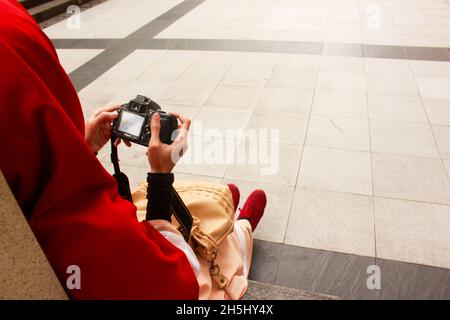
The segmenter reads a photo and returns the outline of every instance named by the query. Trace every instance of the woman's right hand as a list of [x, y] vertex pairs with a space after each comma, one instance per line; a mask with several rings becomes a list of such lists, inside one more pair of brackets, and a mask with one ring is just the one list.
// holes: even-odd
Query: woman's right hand
[[150, 124], [151, 132], [151, 136], [148, 147], [147, 154], [152, 173], [170, 173], [183, 154], [187, 149], [187, 137], [191, 122], [189, 119], [177, 113], [170, 112], [171, 115], [176, 117], [181, 123], [178, 128], [178, 134], [174, 141], [169, 145], [161, 142], [159, 137], [160, 135], [160, 117], [158, 113], [156, 113], [152, 116]]

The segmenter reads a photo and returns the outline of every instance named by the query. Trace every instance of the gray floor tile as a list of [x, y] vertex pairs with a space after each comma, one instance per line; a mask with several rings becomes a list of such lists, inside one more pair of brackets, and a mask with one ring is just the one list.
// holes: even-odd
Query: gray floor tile
[[346, 299], [376, 299], [378, 294], [377, 290], [369, 290], [367, 287], [367, 278], [371, 275], [367, 274], [367, 267], [375, 264], [375, 258], [324, 251], [284, 245], [282, 254], [275, 284], [279, 285], [292, 287], [304, 290], [323, 293], [337, 296]]
[[423, 102], [431, 124], [436, 125], [441, 125], [450, 126], [450, 100], [438, 99], [430, 99], [422, 98]]
[[372, 176], [370, 162], [370, 153], [365, 152], [307, 146], [304, 149], [300, 170], [297, 181], [297, 186], [324, 190], [372, 195]]
[[238, 163], [228, 166], [225, 177], [229, 179], [239, 179], [247, 181], [259, 182], [283, 185], [288, 186], [295, 186], [296, 182], [296, 178], [302, 153], [302, 147], [294, 145], [280, 144], [273, 142], [266, 142], [259, 140], [258, 145], [260, 158], [254, 162], [250, 153], [250, 149], [256, 150], [248, 146], [254, 146], [257, 144], [251, 144], [251, 140], [247, 140], [237, 146], [239, 150], [243, 149], [247, 153], [243, 156], [249, 155], [247, 160], [242, 164]]
[[375, 197], [374, 202], [375, 208], [376, 243], [377, 253], [377, 257], [387, 259], [445, 268], [450, 269], [450, 256], [444, 253], [450, 252], [450, 206], [433, 204], [421, 202], [390, 199]]
[[375, 241], [372, 197], [343, 193], [332, 192], [302, 188], [297, 188], [290, 213], [285, 239], [286, 244], [332, 251], [375, 257]]
[[298, 113], [309, 114], [314, 94], [314, 90], [303, 90], [284, 88], [265, 87], [262, 92], [256, 107], [256, 109], [263, 110], [268, 113], [271, 113], [272, 111], [292, 113]]
[[105, 49], [115, 44], [121, 40], [115, 39], [102, 39], [96, 38], [98, 39], [51, 39], [54, 46], [59, 49], [78, 49], [82, 48], [95, 49]]
[[159, 50], [164, 49], [168, 49], [172, 42], [172, 39], [152, 39], [144, 42], [142, 42], [138, 45], [138, 49], [157, 49]]
[[73, 85], [77, 92], [81, 91], [81, 90], [89, 85], [92, 81], [91, 79], [87, 78], [77, 78], [69, 75], [70, 78]]
[[286, 43], [283, 49], [283, 53], [292, 53], [311, 54], [319, 54], [321, 53], [323, 48], [323, 44], [318, 42], [286, 42]]
[[450, 160], [450, 127], [448, 126], [432, 126], [432, 127], [434, 134], [435, 139], [439, 149], [441, 158]]
[[403, 49], [403, 47], [395, 46], [389, 46], [371, 45], [365, 44], [363, 45], [364, 57], [375, 58], [379, 58], [402, 59], [406, 59], [406, 55]]
[[369, 94], [367, 98], [369, 118], [371, 119], [382, 120], [396, 121], [414, 123], [427, 123], [428, 121], [421, 98], [417, 97], [408, 97], [390, 96]]
[[380, 268], [381, 274], [381, 288], [379, 291], [379, 299], [441, 299], [450, 300], [450, 270], [419, 265], [399, 262], [381, 259], [377, 259], [377, 264]]
[[[252, 115], [248, 123], [247, 128], [248, 129], [271, 130], [278, 131], [279, 135], [277, 140], [272, 142], [286, 144], [290, 144], [302, 146], [304, 143], [306, 131], [308, 124], [308, 115], [300, 113], [291, 113], [269, 112], [261, 110], [255, 110]], [[260, 139], [267, 141], [271, 141], [271, 137], [261, 137]]]
[[280, 41], [270, 41], [254, 40], [248, 42], [245, 48], [245, 51], [254, 52], [270, 52], [277, 53], [281, 52], [284, 46], [284, 42]]
[[77, 79], [82, 78], [92, 79], [92, 78], [96, 79], [109, 70], [109, 69], [115, 65], [113, 65], [106, 63], [91, 63], [87, 62], [89, 63], [89, 67], [87, 68], [83, 68], [83, 66], [79, 67], [84, 69], [83, 70], [82, 74], [78, 72], [77, 73], [77, 69], [73, 71], [70, 75], [72, 80], [73, 79]]
[[362, 45], [360, 44], [353, 44], [333, 43], [324, 43], [322, 53], [323, 55], [340, 56], [362, 57], [363, 56], [363, 52]]
[[404, 47], [405, 52], [408, 58], [408, 59], [419, 60], [450, 61], [450, 57], [449, 53], [444, 49], [446, 48], [437, 48], [415, 47]]
[[413, 124], [398, 122], [374, 120], [370, 120], [371, 148], [372, 152], [399, 154], [437, 158], [439, 155], [431, 129], [428, 124]]
[[249, 275], [249, 279], [265, 283], [275, 283], [278, 266], [280, 260], [282, 248], [282, 244], [259, 240], [254, 240], [252, 263]]
[[248, 43], [248, 40], [224, 40], [202, 39], [191, 39], [188, 44], [187, 49], [194, 50], [202, 50], [225, 51], [233, 51], [237, 52], [244, 51]]
[[416, 80], [418, 90], [422, 98], [441, 99], [446, 100], [450, 100], [450, 90], [448, 90], [450, 87], [450, 78], [445, 79], [443, 78], [415, 78]]
[[145, 39], [152, 38], [175, 22], [182, 17], [194, 9], [206, 0], [191, 0], [189, 1], [184, 1], [180, 3], [141, 28], [132, 33], [128, 38], [132, 38]]
[[376, 153], [372, 153], [372, 159], [374, 194], [378, 196], [417, 201], [424, 201], [445, 204], [450, 204], [450, 186], [446, 176], [444, 167], [440, 159], [427, 158], [421, 157]]

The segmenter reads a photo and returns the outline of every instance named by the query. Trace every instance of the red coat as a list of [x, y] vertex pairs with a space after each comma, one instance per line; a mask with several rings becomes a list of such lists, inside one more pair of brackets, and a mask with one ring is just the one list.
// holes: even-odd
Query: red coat
[[[59, 62], [53, 45], [26, 11], [14, 0], [0, 0], [0, 167], [6, 179], [57, 276], [71, 298], [80, 299], [197, 299], [199, 290], [196, 278], [185, 255], [162, 236], [146, 222], [139, 223], [136, 218], [136, 207], [118, 196], [116, 182], [103, 167], [86, 144], [84, 138], [84, 120], [77, 93]], [[71, 265], [78, 265], [81, 271], [81, 289], [68, 290], [66, 286], [67, 268]]]

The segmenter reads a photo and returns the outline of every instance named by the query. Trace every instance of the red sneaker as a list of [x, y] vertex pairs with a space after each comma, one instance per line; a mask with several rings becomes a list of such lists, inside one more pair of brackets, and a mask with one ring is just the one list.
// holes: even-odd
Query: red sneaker
[[264, 213], [267, 201], [265, 192], [259, 189], [252, 192], [247, 199], [243, 207], [240, 211], [240, 215], [239, 215], [238, 219], [245, 219], [249, 220], [253, 231], [255, 230], [258, 224]]
[[232, 197], [234, 205], [234, 211], [236, 212], [240, 199], [240, 192], [238, 188], [235, 184], [228, 184], [228, 186], [232, 194]]

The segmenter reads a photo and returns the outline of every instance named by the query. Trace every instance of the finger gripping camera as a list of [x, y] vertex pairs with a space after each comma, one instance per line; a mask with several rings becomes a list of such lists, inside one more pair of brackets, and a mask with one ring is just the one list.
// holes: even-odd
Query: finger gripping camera
[[158, 113], [160, 116], [160, 141], [169, 145], [172, 141], [172, 135], [178, 126], [177, 118], [161, 110], [161, 108], [157, 103], [146, 97], [139, 94], [136, 98], [118, 108], [119, 117], [113, 122], [112, 132], [116, 137], [145, 146], [148, 146], [151, 137], [150, 120], [154, 113]]

